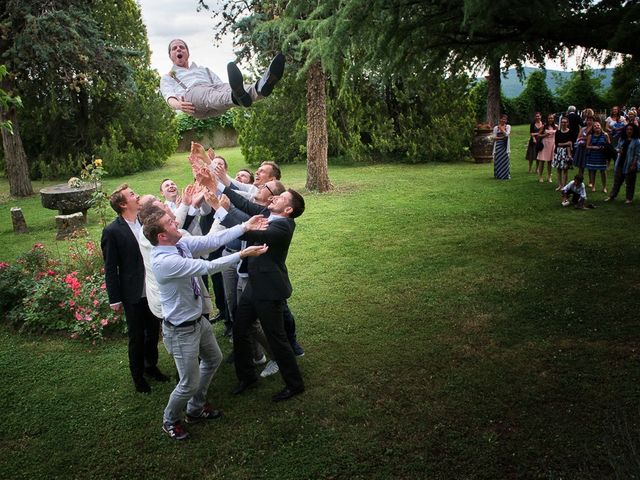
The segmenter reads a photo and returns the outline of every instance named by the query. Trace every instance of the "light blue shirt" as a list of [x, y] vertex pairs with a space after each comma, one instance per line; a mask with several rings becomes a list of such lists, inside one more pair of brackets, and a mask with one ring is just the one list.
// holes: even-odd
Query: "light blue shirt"
[[219, 231], [212, 235], [185, 237], [181, 238], [178, 243], [184, 251], [185, 257], [181, 256], [175, 246], [155, 246], [151, 253], [151, 264], [158, 284], [160, 300], [162, 305], [163, 318], [167, 321], [176, 326], [184, 322], [195, 320], [202, 315], [203, 307], [203, 296], [195, 298], [191, 281], [192, 277], [219, 272], [227, 265], [237, 263], [240, 259], [240, 254], [236, 253], [210, 261], [194, 258], [219, 247], [241, 236], [245, 230], [241, 224], [230, 229]]

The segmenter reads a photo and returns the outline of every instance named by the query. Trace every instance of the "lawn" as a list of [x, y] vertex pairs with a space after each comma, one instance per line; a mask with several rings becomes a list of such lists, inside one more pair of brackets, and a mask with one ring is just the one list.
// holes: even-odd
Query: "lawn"
[[[212, 404], [226, 413], [218, 423], [189, 427], [193, 438], [178, 445], [161, 432], [161, 416], [172, 385], [153, 383], [151, 396], [135, 394], [128, 374], [126, 341], [116, 337], [96, 346], [58, 336], [38, 336], [17, 332], [10, 326], [0, 326], [0, 369], [3, 379], [0, 398], [0, 478], [407, 479], [493, 479], [512, 478], [571, 479], [640, 478], [640, 376], [638, 343], [640, 332], [639, 206], [603, 202], [603, 193], [588, 194], [596, 209], [583, 211], [561, 207], [554, 183], [539, 184], [523, 160], [527, 126], [516, 127], [512, 146], [512, 181], [494, 181], [491, 166], [462, 162], [422, 165], [334, 166], [329, 171], [335, 190], [327, 195], [304, 192], [305, 166], [283, 166], [284, 183], [306, 193], [307, 211], [299, 220], [288, 262], [294, 290], [290, 303], [306, 355], [299, 361], [308, 389], [303, 395], [278, 405], [269, 396], [281, 387], [281, 378], [268, 378], [248, 394], [236, 397], [229, 394], [236, 381], [232, 367], [223, 363], [208, 394]], [[0, 261], [11, 261], [37, 241], [64, 252], [55, 242], [54, 213], [39, 206], [39, 198], [8, 200], [6, 182], [0, 184], [4, 197], [0, 204]], [[157, 192], [161, 179], [171, 177], [183, 186], [189, 175], [183, 155], [175, 155], [163, 169], [130, 176], [126, 181], [139, 193]], [[9, 208], [21, 205], [32, 233], [20, 237], [11, 232]], [[243, 164], [239, 149], [222, 151], [234, 169]], [[171, 372], [171, 360], [161, 346], [160, 368]], [[100, 228], [90, 211], [90, 236], [99, 238]], [[219, 335], [221, 347], [227, 353], [231, 345]], [[108, 179], [109, 189], [125, 180]]]

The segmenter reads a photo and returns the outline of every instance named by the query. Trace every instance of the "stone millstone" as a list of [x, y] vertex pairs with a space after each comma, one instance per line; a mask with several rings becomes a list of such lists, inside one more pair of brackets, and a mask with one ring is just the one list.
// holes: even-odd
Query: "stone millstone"
[[41, 200], [43, 207], [54, 210], [58, 210], [60, 214], [65, 215], [80, 212], [85, 212], [91, 205], [92, 195], [96, 188], [91, 185], [87, 185], [77, 188], [72, 188], [65, 184], [59, 184], [53, 186], [44, 188], [40, 190]]

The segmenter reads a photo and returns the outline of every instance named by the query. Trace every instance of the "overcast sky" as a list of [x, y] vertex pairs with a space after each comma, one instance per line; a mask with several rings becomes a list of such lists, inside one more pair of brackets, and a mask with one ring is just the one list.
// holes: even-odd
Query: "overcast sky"
[[196, 12], [197, 0], [138, 0], [146, 27], [149, 41], [152, 52], [151, 61], [151, 66], [161, 74], [168, 72], [171, 66], [167, 50], [169, 42], [175, 38], [181, 38], [187, 43], [190, 53], [190, 61], [208, 67], [225, 81], [227, 76], [226, 71], [226, 64], [235, 59], [233, 52], [231, 37], [227, 39], [219, 46], [215, 46], [213, 29], [214, 21], [210, 12], [206, 11]]

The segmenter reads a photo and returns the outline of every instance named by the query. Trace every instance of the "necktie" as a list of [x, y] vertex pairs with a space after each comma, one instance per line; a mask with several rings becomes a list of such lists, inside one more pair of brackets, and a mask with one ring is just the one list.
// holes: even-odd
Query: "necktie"
[[[190, 277], [191, 285], [193, 290], [194, 296], [195, 300], [196, 299], [201, 295], [201, 291], [197, 281], [195, 277]], [[176, 246], [177, 250], [181, 257], [186, 258], [186, 256], [183, 248], [178, 244], [176, 244]]]

